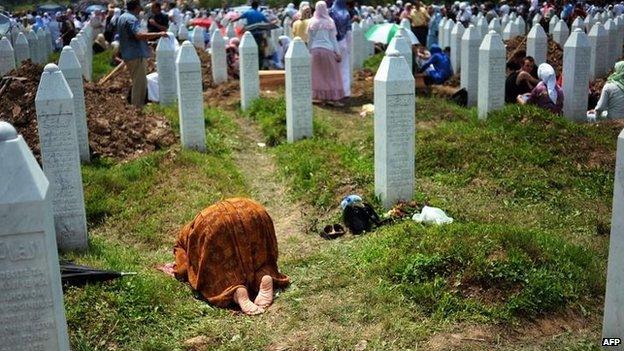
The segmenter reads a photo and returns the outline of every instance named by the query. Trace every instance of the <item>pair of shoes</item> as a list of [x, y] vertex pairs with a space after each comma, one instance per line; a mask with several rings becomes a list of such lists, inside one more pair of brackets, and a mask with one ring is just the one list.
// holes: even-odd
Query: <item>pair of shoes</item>
[[344, 103], [337, 101], [331, 101], [331, 100], [327, 102], [327, 104], [333, 107], [343, 107], [345, 106]]
[[339, 224], [335, 224], [333, 225], [329, 225], [325, 226], [323, 230], [320, 234], [321, 237], [327, 240], [335, 239], [344, 235], [345, 231], [343, 227]]

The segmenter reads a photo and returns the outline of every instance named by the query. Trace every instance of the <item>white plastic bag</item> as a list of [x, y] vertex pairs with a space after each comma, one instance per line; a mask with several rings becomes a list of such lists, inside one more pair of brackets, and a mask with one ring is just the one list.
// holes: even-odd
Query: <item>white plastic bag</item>
[[424, 206], [424, 207], [421, 213], [417, 213], [413, 215], [412, 220], [413, 220], [419, 223], [430, 224], [434, 224], [438, 225], [451, 223], [453, 222], [453, 218], [447, 216], [443, 210], [434, 207]]

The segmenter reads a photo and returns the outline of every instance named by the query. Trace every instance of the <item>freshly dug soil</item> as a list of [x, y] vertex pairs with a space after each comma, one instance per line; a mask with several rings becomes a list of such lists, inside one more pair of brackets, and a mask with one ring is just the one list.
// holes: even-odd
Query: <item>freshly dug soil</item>
[[[113, 81], [111, 86], [101, 87], [93, 83], [85, 83], [85, 100], [88, 119], [89, 137], [89, 143], [93, 157], [105, 156], [117, 159], [126, 159], [173, 144], [175, 138], [168, 121], [162, 116], [144, 113], [140, 110], [126, 103], [127, 85], [119, 85], [119, 81]], [[33, 152], [36, 158], [40, 161], [39, 141], [35, 106], [34, 102], [41, 73], [43, 68], [29, 61], [7, 75], [25, 78], [24, 80], [11, 80], [4, 93], [0, 95], [0, 119], [12, 123], [23, 137]]]

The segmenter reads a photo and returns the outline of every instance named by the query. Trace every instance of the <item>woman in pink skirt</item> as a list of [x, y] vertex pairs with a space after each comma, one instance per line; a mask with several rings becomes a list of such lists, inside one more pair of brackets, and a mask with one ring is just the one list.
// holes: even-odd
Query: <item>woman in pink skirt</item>
[[337, 33], [335, 24], [329, 15], [327, 6], [325, 1], [318, 1], [315, 6], [315, 13], [308, 26], [308, 44], [311, 52], [312, 74], [312, 81], [313, 99], [319, 101], [326, 102], [333, 106], [344, 106], [339, 102], [344, 96], [339, 63], [341, 62], [340, 50], [336, 38]]

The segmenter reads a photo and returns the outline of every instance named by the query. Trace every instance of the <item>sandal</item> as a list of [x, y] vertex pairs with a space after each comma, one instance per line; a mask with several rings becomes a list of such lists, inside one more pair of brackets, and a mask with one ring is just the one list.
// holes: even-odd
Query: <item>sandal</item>
[[335, 239], [344, 235], [345, 231], [343, 227], [339, 224], [335, 224], [333, 225], [329, 225], [325, 226], [323, 230], [320, 234], [321, 237], [327, 240], [330, 240]]

